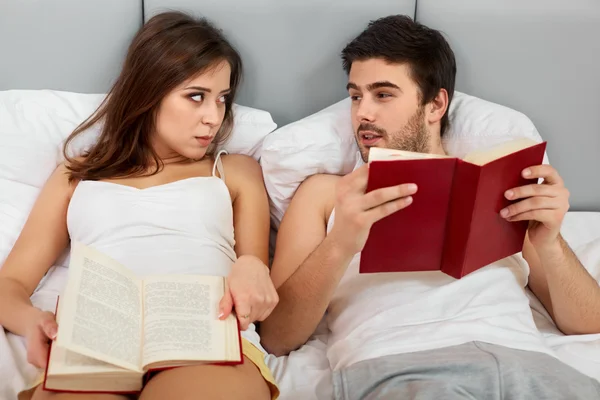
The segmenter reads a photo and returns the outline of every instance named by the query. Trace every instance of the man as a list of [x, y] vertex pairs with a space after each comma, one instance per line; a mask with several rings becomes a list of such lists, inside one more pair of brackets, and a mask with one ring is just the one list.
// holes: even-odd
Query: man
[[[373, 223], [412, 204], [417, 185], [407, 184], [365, 193], [369, 166], [361, 165], [345, 177], [320, 175], [311, 177], [299, 187], [281, 223], [271, 276], [281, 298], [277, 308], [262, 325], [261, 334], [264, 346], [276, 355], [286, 354], [305, 343], [325, 314], [330, 331], [327, 354], [334, 373], [335, 396], [342, 399], [466, 399], [600, 399], [600, 384], [556, 359], [536, 328], [524, 288], [528, 284], [552, 316], [558, 327], [567, 334], [600, 333], [600, 289], [594, 279], [589, 275], [559, 234], [562, 220], [569, 207], [568, 192], [555, 168], [544, 164], [523, 171], [524, 177], [544, 179], [544, 184], [515, 188], [504, 193], [509, 200], [519, 200], [500, 213], [509, 221], [531, 220], [521, 258], [515, 255], [457, 280], [439, 272], [358, 274], [359, 257]], [[349, 76], [347, 88], [352, 99], [352, 123], [364, 165], [370, 147], [385, 147], [428, 153], [446, 154], [440, 140], [448, 125], [448, 108], [453, 95], [456, 69], [453, 52], [440, 33], [402, 16], [391, 16], [374, 21], [342, 51], [344, 67]], [[420, 229], [415, 225], [398, 229]]]

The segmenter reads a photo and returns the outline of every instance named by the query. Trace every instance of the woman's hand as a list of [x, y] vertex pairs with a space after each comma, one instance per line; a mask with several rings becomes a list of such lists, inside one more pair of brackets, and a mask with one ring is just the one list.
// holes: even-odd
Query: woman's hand
[[41, 310], [31, 322], [28, 327], [25, 335], [27, 352], [27, 361], [35, 366], [39, 368], [45, 368], [47, 363], [50, 341], [56, 338], [58, 327], [55, 319], [55, 315], [50, 312], [43, 312]]
[[241, 329], [245, 331], [252, 322], [265, 320], [273, 310], [278, 302], [278, 296], [270, 277], [269, 269], [259, 258], [252, 256], [242, 256], [235, 262], [227, 279], [229, 290], [226, 292], [219, 305], [219, 319], [225, 319], [232, 312], [232, 308], [235, 310]]

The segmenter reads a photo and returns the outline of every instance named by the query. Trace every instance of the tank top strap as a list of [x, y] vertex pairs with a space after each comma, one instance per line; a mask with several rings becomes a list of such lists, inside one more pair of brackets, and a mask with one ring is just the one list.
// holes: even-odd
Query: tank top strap
[[225, 150], [220, 150], [217, 154], [215, 158], [215, 161], [213, 165], [212, 175], [217, 177], [216, 173], [218, 170], [219, 176], [222, 180], [225, 180], [224, 168], [223, 167], [221, 157], [222, 154], [227, 154], [229, 153]]

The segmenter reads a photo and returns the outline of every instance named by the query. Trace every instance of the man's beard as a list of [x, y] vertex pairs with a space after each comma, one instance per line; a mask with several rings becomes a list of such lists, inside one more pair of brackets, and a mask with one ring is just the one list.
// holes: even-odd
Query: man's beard
[[377, 135], [381, 135], [383, 139], [387, 141], [386, 148], [423, 153], [428, 153], [430, 149], [430, 134], [425, 125], [424, 119], [425, 107], [421, 106], [409, 120], [403, 128], [394, 134], [390, 135], [384, 130], [372, 124], [366, 123], [360, 124], [355, 137], [360, 150], [363, 161], [368, 162], [369, 148], [360, 145], [360, 131], [374, 131]]

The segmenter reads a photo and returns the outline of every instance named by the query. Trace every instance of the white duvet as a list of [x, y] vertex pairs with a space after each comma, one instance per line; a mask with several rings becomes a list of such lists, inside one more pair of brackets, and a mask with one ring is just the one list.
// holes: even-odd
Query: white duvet
[[[319, 332], [305, 346], [285, 357], [268, 356], [267, 360], [281, 388], [281, 400], [300, 399], [304, 400], [317, 399], [332, 399], [331, 374], [328, 361], [325, 355], [326, 335], [324, 327], [320, 327]], [[537, 299], [531, 295], [531, 303], [535, 321], [550, 345], [564, 362], [584, 373], [600, 381], [600, 334], [592, 335], [564, 336], [558, 331]], [[596, 280], [600, 280], [600, 213], [585, 213], [569, 212], [566, 217], [563, 227], [563, 235]], [[38, 372], [25, 362], [25, 344], [22, 338], [4, 332], [0, 334], [0, 400], [16, 399], [16, 393], [21, 390], [34, 379]], [[58, 266], [48, 276], [32, 298], [33, 303], [40, 308], [52, 310], [55, 304], [56, 297], [66, 278], [66, 268]]]

